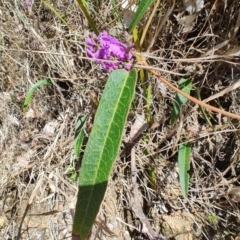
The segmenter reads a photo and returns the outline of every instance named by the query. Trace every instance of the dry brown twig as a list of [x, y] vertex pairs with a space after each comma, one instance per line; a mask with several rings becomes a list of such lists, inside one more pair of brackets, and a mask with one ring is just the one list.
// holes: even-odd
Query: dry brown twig
[[[175, 4], [176, 1], [174, 0], [172, 0], [171, 5], [171, 6], [168, 10], [163, 18], [159, 18], [158, 26], [157, 30], [154, 35], [152, 40], [147, 50], [149, 53], [154, 44], [156, 40], [157, 36], [159, 36], [160, 33], [163, 28], [166, 24], [167, 20], [168, 20], [170, 15], [172, 14]], [[161, 25], [160, 23], [161, 21]]]
[[[131, 200], [131, 205], [132, 209], [135, 214], [140, 220], [142, 224], [142, 232], [146, 234], [150, 239], [154, 239], [160, 236], [159, 235], [152, 227], [148, 219], [145, 215], [142, 208], [141, 203], [141, 199], [138, 188], [137, 178], [138, 170], [137, 172], [136, 161], [135, 146], [132, 146], [131, 151], [131, 162], [132, 182], [132, 186], [133, 188]], [[134, 141], [142, 132], [146, 127], [147, 126], [145, 122], [144, 117], [140, 115], [138, 115], [134, 123], [131, 128], [130, 135], [130, 142]], [[161, 237], [162, 239], [166, 239], [162, 236]]]
[[210, 50], [202, 55], [203, 57], [211, 55], [213, 55], [214, 52], [222, 48], [228, 44], [235, 38], [237, 33], [240, 26], [240, 10], [238, 10], [238, 15], [236, 23], [234, 30], [233, 35], [230, 39], [228, 39], [221, 43], [213, 47], [214, 48]]
[[158, 237], [158, 234], [152, 228], [148, 219], [143, 212], [140, 202], [137, 180], [137, 173], [135, 153], [135, 146], [133, 146], [131, 150], [131, 164], [132, 178], [133, 192], [133, 196], [131, 200], [131, 205], [132, 209], [137, 217], [139, 218], [143, 225], [142, 229], [142, 233], [143, 232], [148, 235], [151, 239]]
[[[229, 117], [240, 120], [240, 116], [226, 111], [220, 109], [212, 106], [189, 95], [185, 93], [176, 87], [174, 86], [159, 74], [155, 71], [150, 69], [149, 71], [161, 82], [163, 83], [176, 92], [180, 94], [196, 104], [201, 106], [207, 109], [212, 111], [223, 115]], [[138, 64], [139, 64], [150, 67], [149, 66], [142, 55], [141, 58], [138, 62]]]
[[38, 190], [41, 185], [43, 180], [43, 176], [40, 176], [40, 177], [33, 191], [32, 192], [27, 205], [26, 207], [23, 215], [19, 226], [18, 231], [17, 239], [21, 239], [22, 229], [23, 223], [28, 211], [29, 211], [30, 207], [32, 204], [34, 197], [35, 197]]
[[155, 14], [159, 5], [160, 1], [161, 0], [157, 0], [155, 4], [151, 14], [149, 18], [145, 27], [144, 28], [142, 36], [140, 40], [140, 47], [141, 47], [143, 43], [146, 36], [146, 34], [150, 25]]
[[[172, 89], [176, 92], [180, 94], [196, 104], [201, 106], [214, 112], [219, 113], [228, 117], [234, 118], [240, 120], [240, 116], [217, 108], [205, 103], [204, 101], [201, 101], [191, 96], [186, 94], [182, 91], [176, 87], [174, 86], [154, 70], [152, 69], [159, 69], [149, 66], [145, 60], [144, 56], [141, 53], [141, 57], [139, 61], [133, 66], [145, 69], [148, 69], [153, 75], [157, 77], [159, 81], [160, 81]], [[87, 57], [82, 57], [82, 56], [79, 58], [84, 59], [90, 60], [94, 60], [96, 59], [91, 59]], [[47, 52], [39, 51], [29, 51], [32, 52], [45, 53]], [[13, 51], [17, 51], [19, 50], [13, 49], [7, 49]], [[103, 60], [101, 61], [108, 62], [109, 62], [109, 60]], [[179, 74], [175, 73], [173, 74], [180, 75], [185, 75], [183, 74]], [[68, 56], [72, 56], [74, 55], [70, 55]]]

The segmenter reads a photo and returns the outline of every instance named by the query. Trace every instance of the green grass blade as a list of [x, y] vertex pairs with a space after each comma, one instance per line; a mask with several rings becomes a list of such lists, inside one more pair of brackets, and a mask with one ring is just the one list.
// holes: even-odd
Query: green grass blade
[[190, 160], [189, 160], [191, 152], [191, 148], [190, 144], [181, 144], [179, 145], [178, 156], [179, 172], [180, 184], [182, 192], [184, 198], [187, 198], [189, 183], [189, 176], [188, 172], [190, 168]]
[[[204, 118], [210, 127], [212, 127], [212, 124], [209, 118], [208, 117], [207, 113], [206, 113], [204, 108], [203, 107], [199, 105], [200, 111], [201, 111]], [[201, 100], [200, 91], [197, 87], [196, 91], [196, 95], [198, 100]]]
[[120, 69], [111, 73], [109, 77], [102, 96], [99, 105], [95, 118], [93, 127], [85, 150], [80, 171], [79, 184], [79, 189], [73, 227], [73, 235], [78, 239], [85, 240], [90, 232], [96, 216], [98, 212], [105, 193], [109, 176], [114, 162], [118, 153], [125, 124], [132, 100], [134, 96], [137, 74], [135, 69], [129, 72]]
[[84, 134], [83, 127], [87, 117], [85, 116], [80, 116], [78, 119], [75, 131], [74, 142], [74, 154], [75, 160], [78, 160], [80, 156], [80, 153], [84, 137]]
[[43, 0], [40, 1], [47, 7], [47, 8], [53, 12], [60, 21], [62, 21], [63, 24], [68, 27], [69, 30], [72, 30], [70, 26], [68, 24], [63, 18], [59, 12], [58, 14], [58, 11], [47, 2]]
[[85, 123], [87, 117], [85, 116], [79, 116], [77, 122], [75, 130], [74, 139], [74, 159], [75, 161], [69, 166], [65, 172], [65, 173], [68, 177], [70, 181], [77, 181], [78, 175], [77, 171], [76, 173], [76, 168], [74, 163], [80, 159], [80, 154], [84, 138], [84, 134], [83, 127]]
[[146, 114], [147, 122], [150, 123], [151, 121], [151, 108], [153, 96], [152, 95], [152, 87], [150, 83], [147, 89], [147, 95], [146, 104], [147, 102], [146, 107]]
[[90, 26], [96, 35], [100, 34], [99, 33], [99, 32], [94, 21], [92, 19], [87, 9], [84, 4], [84, 1], [82, 0], [77, 0], [79, 6], [82, 11], [87, 19]]
[[131, 33], [136, 25], [138, 24], [154, 1], [155, 0], [141, 0], [138, 7], [136, 12], [133, 17], [132, 21], [129, 27], [129, 32]]
[[[174, 124], [174, 123], [179, 116], [180, 114], [180, 110], [182, 105], [186, 104], [187, 100], [188, 101], [185, 97], [178, 93], [177, 93], [175, 98], [175, 102], [174, 102], [172, 111], [171, 115], [170, 124]], [[180, 81], [179, 85], [179, 89], [183, 91], [185, 93], [189, 95], [192, 88], [192, 83], [189, 79], [185, 79], [183, 77]]]
[[23, 112], [25, 112], [27, 107], [32, 99], [34, 93], [38, 88], [42, 86], [51, 85], [52, 83], [53, 82], [49, 79], [45, 79], [43, 80], [42, 80], [33, 85], [29, 91], [25, 99], [23, 106]]

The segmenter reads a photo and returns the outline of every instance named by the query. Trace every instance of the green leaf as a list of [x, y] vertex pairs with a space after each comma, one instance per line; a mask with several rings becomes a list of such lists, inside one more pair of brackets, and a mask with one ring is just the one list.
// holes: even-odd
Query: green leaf
[[80, 116], [78, 119], [75, 131], [74, 142], [74, 154], [75, 160], [78, 160], [80, 156], [80, 153], [84, 137], [84, 134], [83, 127], [86, 120], [86, 116]]
[[215, 224], [219, 221], [218, 220], [217, 216], [213, 214], [212, 216], [211, 214], [208, 218], [211, 223]]
[[150, 166], [149, 166], [147, 170], [149, 177], [149, 184], [151, 188], [152, 189], [156, 191], [157, 189], [157, 180], [156, 171], [154, 167]]
[[23, 112], [25, 112], [27, 107], [32, 99], [34, 93], [39, 87], [48, 85], [52, 85], [52, 81], [49, 79], [46, 79], [42, 80], [33, 85], [29, 91], [25, 99], [23, 106]]
[[136, 80], [137, 76], [136, 70], [133, 69], [132, 71], [128, 72], [124, 70], [117, 70], [111, 73], [109, 77], [102, 96], [99, 105], [95, 118], [93, 127], [85, 150], [80, 171], [79, 184], [79, 189], [73, 227], [73, 234], [76, 239], [85, 240], [87, 237], [91, 229], [99, 209], [105, 193], [109, 176], [118, 153], [120, 146], [123, 130], [135, 91]]
[[178, 156], [179, 172], [180, 184], [182, 192], [184, 198], [187, 198], [189, 183], [189, 176], [188, 172], [190, 168], [190, 162], [189, 158], [191, 153], [191, 147], [189, 143], [185, 144], [181, 144], [179, 145]]
[[[183, 96], [181, 94], [177, 93], [175, 98], [175, 102], [174, 102], [172, 111], [171, 115], [170, 124], [173, 124], [179, 116], [180, 114], [180, 110], [182, 105], [186, 104], [188, 100]], [[189, 95], [192, 88], [192, 82], [188, 79], [181, 78], [179, 84], [179, 89], [183, 91], [185, 93]]]
[[74, 166], [72, 166], [68, 167], [68, 168], [65, 172], [65, 174], [69, 177], [67, 178], [71, 181], [77, 181], [78, 175], [76, 171]]
[[136, 25], [138, 24], [154, 1], [155, 0], [141, 0], [138, 7], [136, 12], [133, 17], [132, 21], [129, 27], [129, 33], [131, 33]]

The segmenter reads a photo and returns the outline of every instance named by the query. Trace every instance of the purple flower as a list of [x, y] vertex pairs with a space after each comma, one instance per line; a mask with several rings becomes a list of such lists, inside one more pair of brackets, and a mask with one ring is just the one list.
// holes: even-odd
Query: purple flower
[[[134, 50], [134, 45], [126, 45], [121, 42], [115, 38], [111, 36], [105, 31], [101, 32], [98, 36], [93, 35], [92, 38], [88, 38], [86, 39], [87, 49], [86, 49], [88, 57], [95, 58], [97, 58], [96, 63], [101, 65], [107, 72], [110, 72], [119, 68], [121, 68], [125, 67], [126, 70], [130, 70], [132, 66], [128, 65], [125, 65], [126, 62], [131, 63], [133, 62], [133, 56], [131, 52], [132, 51]], [[114, 62], [105, 62], [100, 60], [111, 60]]]
[[20, 0], [20, 4], [23, 11], [24, 11], [28, 10], [26, 9], [32, 7], [33, 3], [32, 1], [22, 0]]

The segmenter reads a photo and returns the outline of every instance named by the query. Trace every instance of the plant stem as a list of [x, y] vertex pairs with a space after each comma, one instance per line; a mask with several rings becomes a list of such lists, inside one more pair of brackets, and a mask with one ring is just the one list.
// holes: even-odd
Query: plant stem
[[97, 28], [95, 23], [90, 16], [90, 13], [89, 15], [88, 11], [84, 5], [82, 1], [83, 0], [77, 0], [79, 6], [87, 19], [90, 26], [96, 35], [100, 34], [99, 33], [99, 32]]

